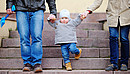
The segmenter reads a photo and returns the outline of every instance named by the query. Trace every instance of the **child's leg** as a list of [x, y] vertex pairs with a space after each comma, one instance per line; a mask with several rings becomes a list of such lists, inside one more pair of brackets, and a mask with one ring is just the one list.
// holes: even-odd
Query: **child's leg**
[[71, 62], [70, 64], [69, 55], [69, 49], [68, 48], [70, 44], [62, 44], [61, 47], [62, 54], [65, 64], [66, 70], [68, 71], [72, 71]]
[[78, 48], [76, 47], [76, 43], [71, 43], [69, 47], [69, 51], [73, 54], [79, 54], [80, 52]]
[[75, 54], [75, 59], [79, 59], [81, 55], [82, 50], [79, 48], [77, 48], [75, 43], [71, 43], [69, 47], [69, 51], [73, 54]]
[[66, 48], [70, 45], [68, 44], [62, 44], [61, 46], [62, 56], [65, 63], [65, 64], [69, 62], [70, 62], [69, 57], [69, 50]]

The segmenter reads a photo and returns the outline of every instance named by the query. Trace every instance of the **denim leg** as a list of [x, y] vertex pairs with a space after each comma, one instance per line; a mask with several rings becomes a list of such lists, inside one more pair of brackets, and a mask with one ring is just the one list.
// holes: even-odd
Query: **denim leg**
[[44, 20], [43, 22], [44, 18], [44, 14], [43, 10], [38, 10], [40, 11], [32, 12], [31, 12], [30, 16], [31, 14], [30, 21], [30, 29], [32, 41], [31, 45], [31, 49], [32, 63], [33, 67], [35, 64], [41, 64], [42, 61], [41, 61], [43, 53], [42, 46], [42, 36], [43, 24]]
[[69, 47], [69, 51], [73, 54], [79, 54], [80, 51], [79, 50], [76, 46], [76, 43], [70, 43]]
[[65, 63], [66, 63], [70, 62], [69, 57], [69, 52], [68, 48], [69, 44], [62, 44], [61, 46], [62, 56]]
[[123, 26], [121, 27], [120, 28], [120, 34], [121, 48], [121, 61], [120, 59], [121, 64], [126, 64], [128, 66], [129, 52], [129, 37], [128, 39], [129, 33], [129, 28], [130, 26]]
[[118, 30], [119, 32], [119, 27], [109, 27], [110, 39], [109, 37], [110, 41], [110, 62], [113, 64], [117, 65], [118, 64], [119, 52], [118, 45], [119, 47], [118, 42], [119, 33]]
[[28, 12], [24, 12], [18, 11], [16, 12], [17, 26], [17, 27], [20, 37], [21, 53], [21, 55], [25, 65], [27, 63], [31, 64], [31, 55], [30, 42], [30, 36], [29, 25], [29, 21]]

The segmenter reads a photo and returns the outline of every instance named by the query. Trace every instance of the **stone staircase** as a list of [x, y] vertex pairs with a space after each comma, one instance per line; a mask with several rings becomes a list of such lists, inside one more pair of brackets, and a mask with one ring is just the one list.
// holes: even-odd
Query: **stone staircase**
[[[61, 52], [60, 47], [59, 45], [54, 45], [54, 39], [55, 33], [53, 28], [45, 21], [43, 32], [43, 56], [42, 63], [43, 73], [39, 73], [42, 74], [130, 74], [130, 71], [123, 71], [125, 72], [117, 71], [113, 71], [107, 72], [103, 69], [106, 68], [108, 64], [110, 64], [109, 59], [110, 61], [109, 40], [109, 35], [108, 31], [104, 31], [103, 29], [103, 25], [102, 23], [98, 23], [95, 19], [99, 19], [99, 17], [92, 18], [95, 16], [97, 16], [97, 14], [94, 15], [92, 15], [90, 19], [87, 18], [86, 20], [81, 23], [82, 24], [78, 26], [76, 32], [77, 30], [77, 36], [78, 40], [77, 47], [83, 48], [82, 49], [83, 51], [80, 59], [79, 60], [75, 60], [74, 58], [74, 54], [71, 54], [70, 52], [70, 58], [72, 65], [73, 71], [66, 71], [64, 65]], [[10, 31], [9, 34], [9, 38], [3, 39], [2, 42], [2, 46], [0, 49], [0, 74], [35, 74], [31, 71], [32, 72], [22, 72], [23, 62], [21, 58], [21, 54], [20, 45], [19, 35], [17, 31]], [[71, 14], [71, 17], [76, 17], [74, 16], [78, 14]], [[46, 18], [48, 14], [46, 14], [45, 17]], [[129, 67], [130, 69], [130, 65], [129, 63]], [[101, 15], [100, 13], [98, 16]], [[102, 16], [104, 16], [103, 13]], [[130, 59], [129, 62], [130, 64]], [[88, 17], [90, 17], [89, 15]], [[87, 22], [88, 21], [90, 22]]]

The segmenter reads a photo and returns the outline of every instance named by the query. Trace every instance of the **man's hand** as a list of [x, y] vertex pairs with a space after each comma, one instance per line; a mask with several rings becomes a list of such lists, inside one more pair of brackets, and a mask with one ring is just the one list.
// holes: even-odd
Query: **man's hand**
[[56, 19], [55, 15], [51, 14], [50, 14], [48, 18], [49, 18], [51, 23], [54, 23]]
[[9, 14], [9, 15], [13, 13], [14, 12], [10, 9], [12, 8], [6, 10], [7, 14]]

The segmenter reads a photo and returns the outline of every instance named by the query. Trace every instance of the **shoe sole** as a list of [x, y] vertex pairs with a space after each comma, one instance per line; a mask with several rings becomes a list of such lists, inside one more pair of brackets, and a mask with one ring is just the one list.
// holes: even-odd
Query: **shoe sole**
[[115, 70], [104, 70], [107, 71], [118, 71], [118, 69], [113, 69]]
[[25, 71], [30, 71], [30, 69], [26, 67], [22, 70]]
[[42, 72], [42, 69], [37, 69], [33, 71], [36, 73]]
[[122, 71], [129, 71], [127, 70], [119, 70]]
[[68, 69], [67, 71], [72, 71], [72, 69]]
[[69, 71], [73, 71], [71, 70], [66, 70]]

